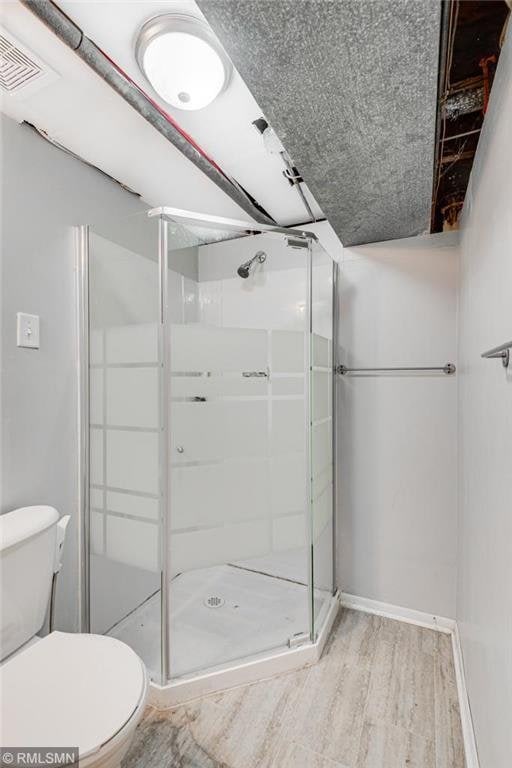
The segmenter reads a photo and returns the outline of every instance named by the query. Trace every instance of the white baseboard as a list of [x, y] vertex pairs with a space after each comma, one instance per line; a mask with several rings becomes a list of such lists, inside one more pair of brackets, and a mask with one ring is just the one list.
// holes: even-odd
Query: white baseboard
[[452, 643], [458, 696], [466, 764], [465, 768], [479, 768], [479, 762], [473, 725], [465, 677], [463, 659], [459, 633], [457, 624], [452, 633]]
[[465, 756], [465, 768], [479, 768], [479, 764], [474, 731], [465, 679], [463, 660], [458, 627], [455, 620], [365, 598], [342, 592], [340, 596], [340, 605], [359, 611], [370, 613], [432, 629], [451, 635], [455, 670]]
[[382, 602], [342, 592], [340, 598], [341, 605], [352, 609], [374, 614], [435, 630], [449, 634], [453, 632], [455, 628], [455, 620], [448, 618], [422, 612], [408, 608]]

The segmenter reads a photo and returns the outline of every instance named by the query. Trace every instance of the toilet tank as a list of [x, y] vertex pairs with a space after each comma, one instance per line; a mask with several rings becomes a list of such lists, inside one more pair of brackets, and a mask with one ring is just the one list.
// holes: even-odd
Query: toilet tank
[[12, 653], [36, 635], [43, 626], [50, 596], [56, 543], [56, 526], [59, 516], [54, 508], [47, 506], [32, 506], [17, 509], [0, 516], [0, 599], [2, 607], [0, 613], [0, 661]]

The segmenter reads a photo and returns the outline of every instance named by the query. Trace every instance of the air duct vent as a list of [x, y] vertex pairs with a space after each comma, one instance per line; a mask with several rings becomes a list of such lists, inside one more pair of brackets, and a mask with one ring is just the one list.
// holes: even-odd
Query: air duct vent
[[6, 37], [0, 34], [0, 83], [3, 89], [8, 92], [12, 92], [20, 88], [29, 83], [42, 74], [42, 70], [40, 66], [9, 41]]
[[56, 73], [4, 29], [0, 27], [0, 86], [3, 92], [12, 95], [28, 95], [36, 89], [38, 90], [57, 77]]

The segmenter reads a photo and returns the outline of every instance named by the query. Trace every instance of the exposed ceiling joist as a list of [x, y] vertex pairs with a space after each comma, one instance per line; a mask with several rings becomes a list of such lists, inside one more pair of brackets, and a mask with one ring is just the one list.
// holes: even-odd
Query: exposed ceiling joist
[[504, 0], [443, 0], [443, 45], [439, 83], [438, 128], [431, 225], [433, 231], [457, 228], [459, 215], [462, 209], [498, 61], [509, 10]]

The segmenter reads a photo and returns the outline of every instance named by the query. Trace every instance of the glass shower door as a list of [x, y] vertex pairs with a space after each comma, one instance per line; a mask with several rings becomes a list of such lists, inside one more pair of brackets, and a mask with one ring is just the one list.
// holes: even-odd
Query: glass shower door
[[[174, 679], [309, 639], [309, 513], [306, 491], [306, 361], [308, 353], [308, 241], [293, 249], [284, 236], [259, 235], [225, 240], [220, 232], [197, 233], [197, 241], [184, 250], [182, 228], [168, 223], [169, 233], [169, 311], [172, 315], [170, 334], [170, 576], [170, 672]], [[262, 250], [266, 261], [254, 265], [248, 278], [239, 277], [238, 267]], [[191, 268], [186, 285], [181, 285], [173, 274], [173, 265], [184, 258]], [[175, 313], [171, 308], [180, 304], [170, 296], [185, 295], [185, 312]]]

